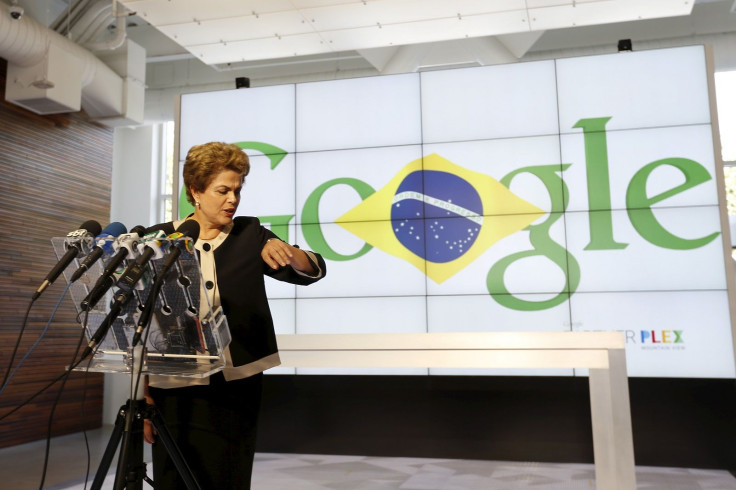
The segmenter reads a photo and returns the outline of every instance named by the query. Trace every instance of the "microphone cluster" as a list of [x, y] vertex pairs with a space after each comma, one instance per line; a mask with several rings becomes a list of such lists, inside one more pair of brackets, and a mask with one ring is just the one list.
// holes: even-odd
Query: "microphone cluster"
[[[137, 225], [129, 233], [124, 225], [118, 222], [111, 223], [103, 230], [97, 221], [90, 220], [66, 235], [64, 243], [66, 251], [49, 273], [33, 296], [33, 300], [38, 298], [76, 258], [85, 257], [70, 277], [70, 283], [79, 279], [100, 259], [109, 256], [101, 274], [80, 304], [81, 311], [90, 311], [103, 298], [110, 289], [116, 286], [109, 312], [91, 339], [81, 358], [86, 358], [104, 338], [113, 322], [138, 290], [144, 289], [141, 280], [150, 269], [149, 264], [154, 259], [164, 259], [161, 266], [151, 276], [161, 283], [166, 274], [182, 253], [182, 248], [186, 247], [189, 252], [193, 251], [192, 244], [199, 236], [199, 226], [196, 221], [186, 220], [173, 234], [167, 235], [155, 226], [149, 229]], [[141, 316], [151, 317], [151, 312], [146, 312], [145, 308], [153, 309], [155, 303], [155, 299], [147, 301]], [[142, 328], [140, 324], [134, 339], [134, 344], [139, 341]]]

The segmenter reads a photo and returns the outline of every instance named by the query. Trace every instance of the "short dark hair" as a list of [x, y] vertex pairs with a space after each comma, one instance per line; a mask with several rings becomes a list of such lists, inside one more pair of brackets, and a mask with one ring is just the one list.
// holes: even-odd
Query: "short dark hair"
[[232, 170], [241, 175], [241, 183], [249, 172], [250, 165], [248, 156], [239, 146], [220, 142], [211, 142], [191, 147], [187, 154], [183, 170], [183, 176], [187, 199], [192, 206], [196, 203], [191, 192], [192, 187], [196, 192], [203, 192], [220, 172], [227, 170]]

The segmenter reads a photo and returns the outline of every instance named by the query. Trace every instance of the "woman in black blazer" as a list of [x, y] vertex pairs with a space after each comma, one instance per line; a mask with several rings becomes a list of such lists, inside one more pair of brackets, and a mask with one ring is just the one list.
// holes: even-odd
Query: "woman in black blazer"
[[[197, 220], [201, 231], [195, 246], [198, 250], [203, 279], [203, 290], [213, 308], [221, 305], [227, 318], [232, 340], [226, 351], [227, 364], [224, 370], [206, 379], [150, 376], [147, 401], [156, 405], [200, 486], [209, 489], [250, 489], [263, 370], [280, 365], [273, 323], [265, 291], [264, 275], [299, 285], [308, 285], [324, 277], [326, 269], [321, 255], [286, 244], [253, 217], [235, 217], [245, 176], [249, 173], [249, 158], [237, 145], [213, 142], [193, 147], [187, 154], [183, 175], [188, 200], [195, 206], [195, 212], [187, 218]], [[186, 488], [165, 448], [157, 440], [154, 428], [147, 420], [144, 426], [144, 439], [153, 445], [154, 480], [157, 489]], [[168, 233], [172, 233], [183, 221], [160, 225]]]

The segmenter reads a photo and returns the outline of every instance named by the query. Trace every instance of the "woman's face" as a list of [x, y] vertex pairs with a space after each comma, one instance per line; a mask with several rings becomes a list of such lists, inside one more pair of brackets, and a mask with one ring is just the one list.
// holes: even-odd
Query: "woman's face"
[[192, 195], [199, 204], [196, 208], [197, 213], [197, 217], [205, 221], [204, 225], [209, 225], [209, 227], [220, 229], [229, 224], [232, 220], [239, 204], [242, 185], [240, 174], [232, 170], [224, 170], [215, 176], [213, 180], [205, 190], [201, 192], [192, 191]]

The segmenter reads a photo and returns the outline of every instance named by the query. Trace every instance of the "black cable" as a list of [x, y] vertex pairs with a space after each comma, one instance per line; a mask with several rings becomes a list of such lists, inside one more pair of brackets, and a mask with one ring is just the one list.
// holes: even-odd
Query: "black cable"
[[[137, 395], [140, 388], [140, 383], [142, 376], [144, 366], [145, 354], [150, 332], [150, 320], [143, 336], [141, 352], [135, 383], [133, 383], [131, 377], [131, 386], [132, 392], [129, 400], [137, 399]], [[144, 474], [144, 480], [148, 482], [151, 486], [155, 488], [154, 482], [149, 478], [147, 474]], [[148, 404], [144, 396], [143, 404]], [[133, 359], [132, 365], [134, 365], [137, 359]], [[154, 302], [153, 306], [155, 306], [155, 297]], [[143, 423], [145, 428], [145, 420]]]
[[[86, 454], [87, 455], [85, 477], [84, 490], [86, 490], [89, 478], [91, 466], [91, 454], [86, 429], [83, 429], [83, 433], [85, 442]], [[85, 391], [86, 389], [86, 376], [85, 378]], [[84, 400], [83, 405], [84, 407]], [[83, 411], [84, 414], [84, 408]]]
[[[81, 405], [82, 419], [86, 420], [86, 394], [88, 385], [89, 371], [92, 362], [95, 356], [89, 357], [89, 359], [84, 371], [85, 375], [82, 396], [82, 407]], [[91, 455], [86, 428], [83, 424], [83, 433], [85, 444], [87, 458], [86, 465], [84, 490], [86, 490], [89, 478], [91, 467]], [[87, 325], [89, 312], [85, 310], [85, 315], [83, 324], [84, 326], [82, 333], [82, 338], [80, 339], [80, 343], [84, 343], [84, 334]]]
[[85, 337], [85, 328], [83, 326], [79, 340], [73, 356], [70, 363], [70, 369], [66, 371], [62, 376], [62, 383], [58, 390], [49, 415], [45, 451], [44, 458], [44, 462], [39, 490], [42, 490], [44, 485], [47, 472], [49, 459], [51, 439], [53, 421], [53, 417], [64, 389], [65, 385], [69, 378], [72, 372], [76, 358], [78, 356]]
[[[42, 474], [42, 478], [39, 489], [42, 489], [45, 481], [48, 465], [53, 417], [57, 406], [66, 383], [71, 373], [85, 359], [83, 358], [76, 360], [84, 340], [85, 328], [88, 312], [85, 312], [85, 319], [78, 344], [68, 370], [52, 380], [48, 384], [17, 406], [5, 414], [0, 417], [0, 421], [13, 414], [32, 401], [46, 390], [55, 384], [58, 380], [63, 380], [51, 409], [48, 425], [44, 463]], [[5, 384], [12, 370], [12, 364], [20, 344], [31, 308], [36, 298], [32, 299], [26, 312], [22, 328], [15, 347], [3, 384]], [[140, 385], [145, 356], [146, 355], [142, 354], [139, 361], [139, 369], [134, 385], [136, 394]], [[83, 431], [87, 450], [87, 470], [85, 482], [85, 489], [87, 484], [90, 470], [90, 454], [88, 441], [86, 431]], [[89, 367], [96, 353], [100, 346], [98, 344], [90, 357], [86, 372], [89, 373]], [[147, 343], [150, 331], [149, 328], [144, 337], [143, 347]], [[85, 378], [85, 391], [86, 385], [87, 378]], [[69, 288], [68, 285], [65, 294]], [[155, 296], [153, 302], [155, 305]]]
[[[5, 380], [0, 387], [0, 394], [2, 394], [16, 373], [43, 339], [50, 327], [53, 318], [61, 305], [64, 298], [70, 289], [72, 283], [68, 283], [57, 303], [51, 315], [39, 337], [28, 350], [13, 370], [12, 367], [12, 358], [7, 374], [6, 372]], [[28, 308], [17, 344], [13, 354], [14, 358], [18, 349], [18, 345], [21, 339], [27, 324], [27, 321], [32, 303]]]
[[[0, 416], [0, 422], [6, 418], [19, 410], [32, 401], [46, 390], [52, 386], [66, 375], [66, 372], [60, 375], [49, 382], [46, 386], [42, 388], [23, 402], [4, 415]], [[83, 361], [79, 360], [77, 363], [70, 367], [70, 371], [74, 369]], [[96, 348], [92, 355], [96, 354], [97, 348]]]
[[143, 338], [141, 354], [136, 378], [134, 383], [130, 384], [133, 389], [131, 399], [134, 399], [137, 395], [140, 386], [140, 382], [144, 366], [145, 352], [145, 347], [148, 341], [149, 334], [150, 332], [150, 328], [146, 328], [145, 334]]
[[[82, 393], [81, 416], [82, 420], [86, 420], [86, 395], [88, 387], [89, 370], [92, 361], [95, 357], [90, 357], [87, 365], [84, 370], [84, 381]], [[82, 430], [85, 444], [86, 456], [86, 463], [84, 489], [86, 490], [88, 482], [91, 466], [91, 453], [89, 445], [89, 441], [85, 425], [83, 423]], [[84, 341], [84, 336], [87, 326], [89, 311], [85, 310], [77, 315], [77, 319], [83, 327], [79, 344], [80, 346]], [[83, 315], [83, 319], [81, 321], [79, 317]], [[79, 346], [77, 350], [78, 353]]]
[[35, 302], [35, 299], [31, 299], [25, 314], [17, 340], [14, 348], [12, 352], [8, 367], [3, 380], [2, 384], [0, 384], [0, 394], [4, 391], [10, 375], [15, 357], [19, 349], [19, 346], [26, 327], [31, 308]]
[[63, 377], [64, 377], [66, 373], [61, 374], [61, 375], [54, 379], [48, 384], [42, 388], [33, 395], [4, 415], [0, 416], [0, 421], [11, 415], [32, 401], [38, 396], [44, 392], [44, 391], [52, 386]]
[[[45, 386], [38, 391], [27, 399], [4, 415], [0, 416], [0, 421], [1, 421], [13, 414], [35, 399], [38, 396], [68, 374], [65, 372], [53, 379]], [[69, 372], [73, 370], [85, 359], [79, 359], [69, 368]], [[95, 348], [90, 359], [92, 359], [100, 346], [99, 343]]]
[[158, 294], [165, 281], [165, 276], [168, 270], [168, 268], [158, 272], [160, 273], [155, 278], [145, 305], [144, 310], [148, 310], [150, 313], [145, 321], [146, 323], [142, 326], [145, 330], [142, 342], [142, 353], [140, 357], [137, 375], [135, 383], [131, 383], [131, 387], [132, 391], [130, 399], [134, 399], [137, 395], [139, 388], [144, 365], [145, 353], [145, 347], [147, 344], [150, 332], [150, 324], [152, 320]]

